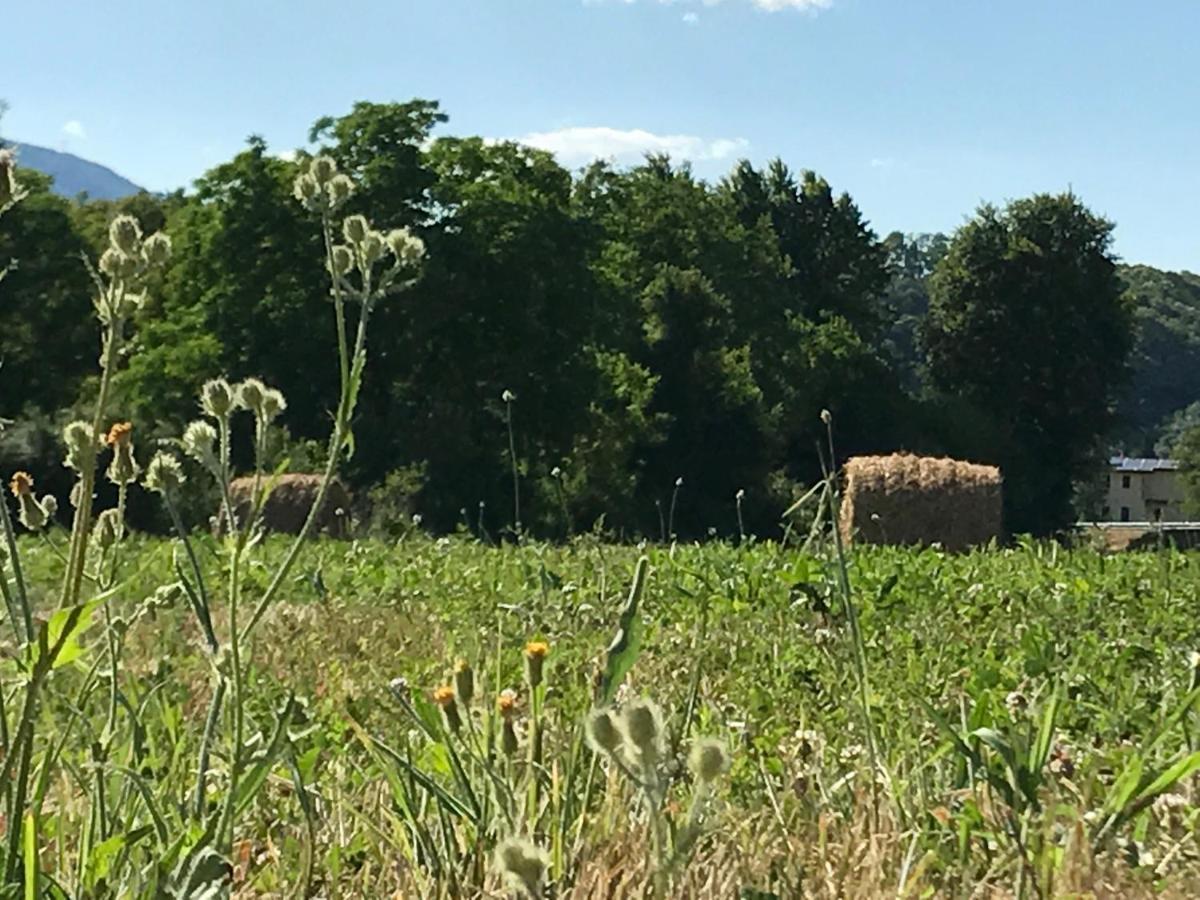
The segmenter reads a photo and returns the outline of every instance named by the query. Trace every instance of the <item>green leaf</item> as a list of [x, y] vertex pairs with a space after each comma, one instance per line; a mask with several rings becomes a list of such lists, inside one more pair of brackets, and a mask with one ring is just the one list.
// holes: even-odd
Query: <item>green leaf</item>
[[91, 624], [95, 610], [112, 595], [110, 591], [84, 604], [56, 611], [42, 627], [37, 639], [29, 647], [28, 669], [32, 672], [41, 667], [46, 671], [55, 670], [74, 662], [81, 657], [84, 651], [78, 642], [83, 633]]
[[270, 772], [281, 758], [287, 735], [287, 727], [295, 711], [296, 704], [294, 695], [289, 697], [283, 709], [277, 718], [274, 731], [267, 746], [256, 755], [254, 766], [239, 781], [234, 813], [240, 816], [250, 804], [261, 789]]
[[648, 558], [644, 556], [638, 560], [630, 593], [621, 613], [617, 633], [607, 649], [605, 666], [600, 687], [600, 700], [602, 704], [610, 703], [622, 681], [640, 654], [642, 638], [642, 624], [638, 609], [644, 591], [649, 563]]

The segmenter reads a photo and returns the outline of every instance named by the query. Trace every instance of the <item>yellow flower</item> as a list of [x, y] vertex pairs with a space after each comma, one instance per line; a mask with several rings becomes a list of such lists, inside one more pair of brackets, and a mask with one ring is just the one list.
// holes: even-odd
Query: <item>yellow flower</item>
[[444, 708], [454, 703], [456, 699], [456, 693], [453, 687], [449, 685], [445, 685], [436, 689], [433, 693], [433, 699], [435, 703]]
[[515, 715], [518, 704], [518, 697], [515, 691], [510, 689], [506, 689], [500, 693], [497, 702], [498, 708], [502, 716], [506, 721], [511, 719]]
[[133, 428], [132, 424], [128, 422], [116, 423], [112, 425], [107, 435], [106, 440], [107, 445], [111, 447], [120, 446], [127, 446], [130, 441]]

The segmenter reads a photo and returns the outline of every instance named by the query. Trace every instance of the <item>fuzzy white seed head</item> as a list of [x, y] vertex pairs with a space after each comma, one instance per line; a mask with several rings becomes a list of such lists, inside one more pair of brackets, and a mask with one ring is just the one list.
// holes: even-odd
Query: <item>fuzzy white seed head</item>
[[13, 201], [17, 194], [17, 185], [15, 177], [15, 166], [12, 153], [6, 149], [0, 149], [0, 210]]
[[613, 754], [620, 745], [621, 737], [612, 713], [606, 709], [599, 709], [592, 712], [587, 719], [586, 728], [586, 738], [595, 751], [607, 754]]
[[260, 407], [261, 418], [266, 422], [274, 421], [287, 407], [286, 401], [282, 392], [276, 389], [268, 389], [264, 392]]
[[658, 705], [649, 700], [637, 700], [625, 707], [621, 716], [620, 728], [627, 744], [639, 754], [644, 764], [648, 767], [654, 765], [662, 754], [663, 729], [661, 712]]
[[51, 495], [46, 495], [41, 498], [40, 504], [49, 522], [53, 521], [57, 514], [58, 508], [58, 502], [55, 496]]
[[372, 230], [365, 235], [360, 246], [364, 264], [368, 268], [372, 267], [382, 259], [386, 251], [387, 247], [384, 235], [380, 232]]
[[189, 424], [184, 431], [181, 442], [185, 454], [210, 470], [217, 469], [217, 460], [214, 447], [218, 436], [215, 428], [207, 422], [202, 420], [197, 420]]
[[318, 185], [324, 185], [330, 181], [337, 173], [337, 164], [330, 156], [323, 155], [314, 158], [311, 162], [309, 172]]
[[141, 227], [134, 217], [127, 215], [119, 215], [110, 223], [109, 234], [111, 246], [130, 257], [136, 258], [141, 251], [142, 237]]
[[89, 459], [99, 445], [98, 438], [94, 436], [92, 425], [85, 421], [75, 421], [68, 424], [64, 429], [63, 438], [66, 449], [65, 465], [77, 471], [82, 472]]
[[333, 247], [331, 264], [332, 274], [339, 276], [343, 276], [349, 273], [353, 267], [354, 263], [354, 257], [352, 249], [344, 244]]
[[147, 468], [143, 484], [146, 489], [169, 496], [174, 494], [182, 485], [186, 479], [178, 460], [173, 456], [165, 452], [160, 451], [151, 460]]
[[137, 260], [123, 251], [115, 247], [110, 247], [100, 256], [99, 265], [101, 272], [113, 281], [129, 281], [136, 277], [139, 268]]
[[522, 892], [526, 897], [540, 897], [549, 861], [546, 852], [529, 842], [516, 838], [511, 838], [498, 845], [496, 852], [495, 867], [512, 889]]
[[343, 223], [343, 233], [346, 241], [352, 245], [357, 246], [361, 244], [371, 230], [367, 219], [361, 215], [351, 215], [346, 218]]
[[331, 208], [336, 209], [345, 204], [353, 194], [355, 188], [354, 183], [347, 175], [337, 174], [324, 186]]
[[160, 232], [151, 235], [144, 243], [142, 255], [147, 267], [161, 267], [167, 263], [171, 255], [171, 242], [168, 236]]
[[516, 395], [512, 391], [505, 389], [502, 393], [501, 398], [504, 403], [509, 404], [513, 403], [516, 399]]
[[705, 738], [697, 741], [693, 746], [689, 756], [689, 766], [696, 779], [703, 784], [711, 783], [721, 776], [728, 769], [730, 762], [729, 755], [723, 743], [715, 739]]
[[267, 388], [262, 381], [256, 378], [248, 378], [237, 387], [237, 405], [242, 408], [257, 413], [261, 411], [262, 404]]
[[227, 380], [223, 378], [217, 378], [206, 382], [201, 389], [200, 402], [201, 409], [208, 415], [215, 419], [220, 420], [227, 418], [234, 408], [236, 398], [234, 390]]
[[411, 268], [419, 265], [425, 254], [425, 246], [423, 241], [406, 229], [397, 229], [388, 233], [386, 240], [388, 248], [399, 264], [407, 268]]
[[832, 416], [831, 412], [827, 409], [823, 409], [820, 414], [821, 421], [827, 426], [831, 424], [832, 420]]
[[101, 553], [106, 552], [121, 539], [123, 530], [119, 515], [116, 509], [109, 509], [99, 513], [94, 526], [94, 538]]
[[293, 197], [307, 209], [313, 210], [316, 206], [321, 192], [321, 187], [311, 174], [306, 173], [297, 177], [293, 184]]

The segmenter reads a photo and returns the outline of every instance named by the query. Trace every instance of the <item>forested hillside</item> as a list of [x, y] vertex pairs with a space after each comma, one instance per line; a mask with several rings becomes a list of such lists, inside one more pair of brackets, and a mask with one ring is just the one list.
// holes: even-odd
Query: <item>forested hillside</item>
[[[494, 532], [514, 524], [514, 492], [508, 430], [511, 422], [524, 527], [552, 537], [599, 526], [627, 536], [673, 531], [686, 536], [735, 532], [739, 491], [745, 527], [764, 533], [777, 529], [779, 515], [819, 474], [828, 448], [820, 412], [832, 411], [837, 455], [904, 449], [998, 462], [1010, 473], [1010, 520], [1023, 530], [1050, 531], [1070, 519], [1069, 487], [1116, 440], [1131, 452], [1154, 446], [1169, 415], [1200, 398], [1200, 278], [1134, 266], [1118, 270], [1109, 250], [1111, 228], [1069, 194], [983, 209], [954, 236], [877, 235], [854, 200], [814, 173], [778, 160], [761, 167], [742, 162], [714, 184], [664, 156], [625, 169], [599, 163], [571, 173], [546, 152], [512, 143], [431, 135], [447, 120], [436, 103], [357, 104], [348, 115], [318, 121], [311, 137], [362, 185], [352, 204], [385, 228], [412, 226], [429, 246], [423, 281], [377, 313], [350, 477], [361, 498], [370, 496], [383, 529], [415, 511], [429, 527]], [[44, 178], [23, 172], [31, 197], [0, 223], [0, 259], [20, 258], [0, 293], [1, 416], [19, 420], [0, 445], [0, 462], [35, 467], [95, 365], [95, 339], [85, 306], [89, 277], [79, 253], [98, 254], [111, 215], [124, 210], [171, 235], [175, 253], [130, 336], [138, 350], [116, 384], [116, 403], [148, 439], [173, 434], [193, 415], [196, 385], [213, 375], [260, 376], [285, 391], [289, 407], [276, 455], [315, 466], [338, 376], [325, 336], [328, 305], [321, 239], [290, 195], [297, 168], [253, 137], [244, 152], [204, 174], [187, 194], [77, 203], [52, 195]]]

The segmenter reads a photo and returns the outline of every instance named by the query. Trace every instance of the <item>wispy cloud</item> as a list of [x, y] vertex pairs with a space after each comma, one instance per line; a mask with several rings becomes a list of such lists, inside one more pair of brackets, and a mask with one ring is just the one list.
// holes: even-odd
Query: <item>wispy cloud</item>
[[80, 140], [84, 140], [87, 136], [85, 126], [78, 120], [69, 120], [63, 124], [61, 131], [64, 137]]
[[[734, 0], [734, 2], [748, 3], [756, 8], [769, 12], [776, 12], [788, 10], [794, 10], [814, 13], [832, 6], [833, 0]], [[692, 3], [700, 3], [705, 6], [715, 6], [727, 0], [656, 0], [661, 4]], [[634, 4], [638, 0], [583, 0], [584, 5], [599, 5], [606, 2], [612, 2], [628, 5]], [[690, 23], [696, 20], [687, 18], [695, 15], [690, 13], [684, 16], [684, 21]]]
[[895, 164], [894, 158], [890, 157], [875, 157], [870, 160], [869, 164], [871, 168], [880, 169], [891, 169]]
[[662, 135], [641, 129], [624, 130], [608, 127], [568, 127], [553, 131], [529, 133], [517, 139], [522, 143], [551, 152], [565, 164], [581, 164], [597, 159], [607, 159], [619, 163], [637, 162], [648, 153], [665, 153], [674, 158], [698, 161], [727, 159], [745, 151], [750, 143], [742, 138], [724, 138], [710, 139], [692, 135]]
[[685, 24], [694, 25], [698, 23], [699, 17], [695, 12], [689, 12], [682, 15], [682, 20]]

